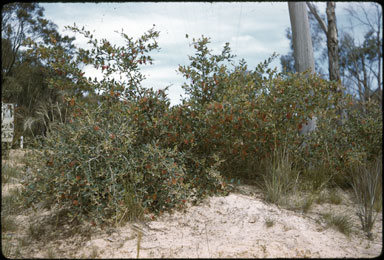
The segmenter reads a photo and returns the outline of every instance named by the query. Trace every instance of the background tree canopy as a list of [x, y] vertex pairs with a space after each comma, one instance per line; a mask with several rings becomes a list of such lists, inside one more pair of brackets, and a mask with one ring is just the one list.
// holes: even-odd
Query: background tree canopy
[[[351, 26], [341, 31], [339, 36], [338, 47], [339, 72], [342, 84], [347, 87], [347, 92], [357, 94], [358, 100], [364, 103], [368, 98], [372, 96], [382, 102], [382, 81], [381, 77], [382, 71], [382, 14], [380, 7], [377, 3], [371, 3], [371, 10], [361, 4], [357, 3], [345, 9], [349, 13]], [[326, 28], [328, 20], [325, 14], [321, 13], [314, 4], [308, 4], [308, 12], [310, 24], [313, 47], [315, 56], [315, 69], [317, 73], [327, 78], [329, 77], [328, 73], [324, 70], [328, 61]], [[293, 47], [291, 42], [291, 50], [288, 54], [280, 56], [280, 60], [283, 71], [295, 72], [293, 53]], [[364, 30], [364, 36], [363, 41], [359, 41], [354, 37], [355, 33], [353, 28], [355, 24]], [[291, 28], [287, 28], [286, 33], [286, 37], [292, 42]]]

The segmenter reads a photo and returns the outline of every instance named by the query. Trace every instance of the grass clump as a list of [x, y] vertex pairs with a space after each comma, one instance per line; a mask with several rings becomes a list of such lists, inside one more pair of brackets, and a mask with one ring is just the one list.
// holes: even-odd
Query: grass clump
[[366, 234], [368, 238], [372, 238], [372, 234], [371, 231], [377, 216], [377, 210], [376, 213], [374, 209], [377, 205], [376, 201], [382, 200], [381, 187], [380, 185], [382, 176], [382, 160], [380, 156], [373, 162], [366, 162], [362, 165], [357, 166], [353, 168], [351, 172], [352, 176], [352, 185], [355, 197], [357, 204], [357, 214], [360, 220], [363, 230]]
[[342, 201], [342, 199], [338, 193], [334, 190], [333, 190], [328, 194], [327, 201], [330, 203], [336, 205], [340, 205]]
[[315, 163], [317, 164], [303, 170], [302, 178], [301, 182], [302, 182], [301, 186], [302, 188], [315, 194], [319, 194], [326, 186], [330, 181], [332, 177], [330, 173], [329, 169], [322, 164], [320, 163]]
[[304, 199], [304, 201], [302, 205], [302, 211], [305, 213], [307, 213], [311, 208], [313, 204], [314, 200], [314, 196], [308, 196], [308, 197]]
[[9, 164], [4, 164], [1, 166], [1, 170], [2, 176], [1, 174], [2, 180], [2, 185], [10, 183], [13, 178], [17, 178], [20, 176], [20, 172], [18, 168], [10, 166]]
[[3, 216], [2, 214], [1, 219], [1, 226], [2, 232], [13, 232], [17, 230], [18, 228], [18, 226], [14, 218], [7, 216]]
[[21, 207], [22, 201], [23, 201], [22, 192], [19, 188], [16, 188], [9, 190], [8, 194], [4, 196], [3, 194], [1, 203], [2, 207], [2, 211], [1, 209], [2, 214], [14, 214], [18, 212], [18, 211]]
[[285, 149], [279, 149], [281, 150], [276, 150], [273, 156], [266, 164], [265, 174], [263, 174], [265, 199], [269, 202], [277, 204], [284, 204], [283, 198], [288, 195], [289, 192], [294, 189], [297, 182], [298, 176], [298, 172], [293, 169], [292, 163], [289, 157], [288, 151]]
[[275, 221], [273, 218], [269, 217], [268, 216], [265, 220], [265, 224], [267, 227], [268, 228], [272, 227], [273, 225], [274, 227]]
[[328, 225], [329, 226], [334, 228], [347, 236], [348, 236], [351, 234], [352, 230], [352, 222], [350, 217], [345, 215], [336, 215], [328, 213], [327, 213], [323, 215], [324, 219]]

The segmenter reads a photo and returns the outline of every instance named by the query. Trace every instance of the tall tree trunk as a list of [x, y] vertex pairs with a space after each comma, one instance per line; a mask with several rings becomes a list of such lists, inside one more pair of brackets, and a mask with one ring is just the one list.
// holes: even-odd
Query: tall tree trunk
[[327, 2], [326, 9], [327, 21], [327, 25], [317, 12], [316, 8], [312, 4], [307, 1], [307, 5], [310, 11], [318, 22], [320, 26], [324, 32], [327, 38], [328, 59], [329, 65], [328, 69], [329, 73], [329, 79], [332, 81], [339, 81], [340, 79], [339, 60], [338, 47], [338, 35], [335, 12], [336, 4], [335, 2]]
[[381, 36], [380, 36], [382, 29], [381, 29], [382, 27], [380, 23], [381, 17], [378, 19], [377, 28], [377, 38], [378, 54], [378, 70], [377, 77], [378, 85], [378, 89], [379, 99], [381, 103], [381, 108], [382, 106], [382, 97], [381, 99], [382, 94], [381, 89], [382, 86], [381, 79], [382, 81], [381, 76], [382, 68], [381, 70], [382, 64], [382, 48], [379, 46], [382, 46], [381, 41]]
[[328, 22], [327, 39], [328, 54], [329, 68], [329, 80], [339, 82], [340, 78], [339, 62], [338, 47], [338, 34], [337, 30], [335, 10], [336, 4], [335, 2], [327, 2], [326, 9], [327, 18]]
[[[305, 2], [288, 2], [289, 12], [291, 24], [292, 32], [292, 37], [294, 50], [295, 66], [296, 71], [300, 73], [309, 70], [310, 73], [314, 73], [315, 69], [313, 51], [312, 42], [311, 38], [307, 11]], [[308, 120], [299, 133], [305, 134], [316, 129], [316, 122], [317, 118], [314, 116]]]
[[[327, 2], [326, 7], [326, 11], [328, 27], [326, 34], [327, 36], [328, 60], [329, 66], [329, 80], [337, 82], [338, 86], [336, 92], [340, 94], [341, 92], [341, 84], [340, 77], [338, 45], [338, 34], [336, 20], [336, 16], [335, 12], [336, 4], [335, 2]], [[339, 125], [342, 125], [345, 118], [346, 112], [342, 110], [338, 110], [337, 112], [341, 118], [337, 121]]]
[[294, 51], [295, 64], [295, 68], [298, 73], [303, 72], [310, 69], [311, 74], [315, 72], [314, 67], [315, 69], [312, 44], [309, 25], [308, 16], [305, 2], [288, 2], [289, 11], [292, 30], [292, 35]]

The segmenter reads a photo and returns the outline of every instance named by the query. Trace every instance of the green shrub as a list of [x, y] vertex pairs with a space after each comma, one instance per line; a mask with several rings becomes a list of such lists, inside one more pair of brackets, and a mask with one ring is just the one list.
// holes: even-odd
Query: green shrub
[[[194, 154], [201, 154], [206, 156], [215, 152], [223, 161], [220, 171], [226, 177], [243, 177], [255, 179], [261, 175], [260, 167], [283, 143], [290, 152], [289, 156], [296, 169], [300, 171], [300, 183], [315, 191], [335, 183], [339, 186], [349, 187], [348, 174], [350, 165], [361, 162], [366, 158], [370, 160], [381, 151], [382, 139], [382, 116], [380, 107], [371, 99], [364, 106], [361, 110], [353, 97], [343, 93], [345, 89], [338, 90], [337, 84], [323, 79], [316, 75], [291, 74], [278, 73], [268, 67], [275, 55], [257, 66], [253, 71], [249, 70], [244, 59], [232, 69], [226, 65], [231, 63], [233, 57], [227, 44], [219, 55], [215, 55], [208, 48], [209, 38], [203, 37], [192, 42], [196, 51], [195, 55], [189, 57], [191, 63], [187, 66], [180, 66], [179, 70], [187, 81], [183, 87], [188, 95], [179, 108], [180, 129], [188, 125], [188, 131], [180, 132], [179, 141], [188, 139], [182, 133], [191, 132], [195, 144], [192, 149]], [[317, 129], [305, 135], [299, 133], [306, 121], [313, 116], [317, 117]]]
[[[138, 68], [135, 53], [148, 52], [157, 45], [143, 45], [144, 41], [154, 40], [157, 36], [156, 32], [150, 31], [136, 42], [126, 36], [129, 43], [129, 49], [113, 47], [104, 39], [99, 47], [97, 41], [92, 41], [96, 49], [86, 55], [83, 50], [79, 52], [97, 67], [101, 67], [105, 77], [99, 82], [92, 83], [97, 90], [101, 91], [99, 98], [100, 102], [92, 103], [73, 97], [67, 100], [71, 109], [65, 123], [52, 123], [46, 137], [36, 141], [37, 150], [28, 154], [28, 166], [32, 173], [24, 183], [27, 188], [24, 194], [27, 206], [43, 201], [48, 208], [54, 205], [67, 209], [69, 220], [80, 219], [88, 219], [95, 222], [122, 223], [128, 220], [134, 220], [149, 212], [160, 213], [166, 210], [183, 206], [189, 200], [198, 200], [208, 194], [224, 191], [224, 183], [217, 169], [221, 161], [217, 156], [199, 156], [192, 153], [193, 142], [187, 139], [189, 132], [183, 133], [182, 138], [180, 133], [184, 130], [183, 121], [170, 119], [179, 114], [180, 110], [170, 109], [164, 90], [155, 91], [141, 87], [140, 82], [143, 78]], [[107, 77], [126, 66], [124, 71], [130, 73], [131, 86], [124, 90], [119, 83], [111, 84]], [[149, 56], [142, 56], [138, 61], [151, 60]], [[92, 57], [92, 53], [98, 53], [105, 58]], [[111, 63], [111, 56], [115, 58], [115, 63]], [[86, 36], [92, 38], [87, 32], [82, 32]]]
[[[332, 178], [345, 181], [348, 166], [378, 153], [382, 140], [382, 121], [378, 106], [371, 101], [366, 104], [364, 115], [360, 116], [351, 104], [353, 99], [336, 91], [338, 84], [321, 79], [318, 75], [276, 73], [268, 67], [275, 56], [260, 64], [253, 70], [249, 70], [244, 60], [230, 68], [233, 56], [227, 43], [220, 54], [215, 55], [208, 48], [209, 38], [203, 37], [192, 42], [196, 52], [190, 59], [190, 65], [179, 66], [179, 71], [187, 81], [183, 86], [187, 96], [180, 105], [171, 107], [164, 89], [156, 91], [142, 87], [141, 82], [145, 78], [140, 71], [140, 66], [152, 62], [149, 52], [158, 48], [156, 39], [160, 33], [152, 29], [135, 41], [122, 32], [126, 47], [117, 47], [105, 39], [98, 41], [87, 31], [70, 26], [73, 31], [87, 38], [93, 50], [78, 49], [76, 55], [62, 62], [59, 48], [35, 48], [37, 53], [57, 61], [51, 68], [72, 76], [65, 82], [54, 77], [47, 80], [51, 87], [56, 87], [65, 92], [64, 98], [67, 103], [68, 113], [61, 123], [52, 124], [46, 137], [36, 141], [37, 150], [29, 155], [31, 174], [26, 182], [25, 196], [27, 204], [43, 201], [49, 206], [57, 205], [68, 208], [70, 218], [84, 217], [99, 221], [119, 223], [141, 217], [148, 212], [161, 212], [165, 210], [180, 207], [188, 200], [196, 201], [208, 194], [227, 193], [223, 177], [261, 179], [270, 192], [270, 200], [274, 201], [289, 190], [293, 184], [306, 183], [302, 176], [310, 181], [315, 177], [312, 189], [321, 189]], [[84, 78], [77, 64], [92, 65], [104, 74], [101, 80]], [[305, 135], [299, 134], [305, 123], [312, 116], [317, 116], [317, 129]], [[92, 99], [83, 96], [88, 88], [99, 94]], [[341, 121], [339, 112], [345, 110], [349, 120]], [[74, 85], [83, 91], [76, 93], [69, 91]], [[266, 167], [266, 175], [261, 173]]]
[[[316, 147], [320, 145], [313, 142], [311, 136], [304, 136], [299, 133], [307, 119], [316, 114], [320, 122], [327, 120], [336, 120], [336, 111], [340, 97], [336, 92], [336, 85], [325, 80], [315, 75], [309, 75], [305, 77], [301, 74], [282, 74], [268, 68], [275, 55], [263, 63], [259, 64], [254, 71], [250, 71], [243, 60], [231, 70], [225, 64], [231, 62], [230, 48], [226, 45], [220, 55], [213, 55], [207, 47], [210, 39], [204, 38], [193, 42], [196, 50], [196, 55], [190, 58], [191, 64], [187, 66], [180, 66], [179, 70], [190, 83], [183, 86], [188, 95], [182, 104], [196, 115], [188, 122], [197, 134], [196, 140], [198, 152], [217, 152], [224, 161], [221, 170], [224, 175], [234, 175], [255, 178], [256, 172], [261, 161], [269, 157], [281, 144], [286, 143], [288, 148], [292, 153], [293, 160], [304, 168], [311, 164], [311, 160], [305, 160], [312, 153], [313, 161], [326, 160], [326, 154], [316, 154], [310, 150], [312, 145]], [[304, 147], [304, 138], [309, 144]]]
[[[144, 211], [159, 212], [182, 205], [193, 195], [199, 196], [209, 192], [216, 192], [216, 188], [221, 188], [222, 182], [219, 175], [215, 173], [215, 167], [214, 163], [196, 159], [193, 155], [187, 152], [181, 152], [176, 143], [173, 148], [166, 148], [161, 142], [151, 138], [143, 128], [133, 128], [125, 114], [114, 111], [112, 107], [108, 109], [101, 104], [97, 109], [89, 110], [83, 110], [84, 117], [72, 119], [71, 123], [56, 125], [55, 130], [49, 133], [41, 147], [42, 153], [34, 152], [28, 155], [30, 160], [29, 165], [34, 173], [29, 181], [26, 197], [30, 202], [49, 201], [53, 204], [71, 208], [71, 216], [90, 216], [94, 219], [119, 223], [124, 219], [128, 220], [140, 216]], [[192, 194], [193, 188], [198, 189], [197, 194]]]

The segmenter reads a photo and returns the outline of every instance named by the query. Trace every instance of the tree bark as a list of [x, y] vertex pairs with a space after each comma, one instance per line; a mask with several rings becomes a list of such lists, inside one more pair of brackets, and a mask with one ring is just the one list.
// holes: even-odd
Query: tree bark
[[[292, 30], [292, 37], [294, 50], [295, 66], [296, 71], [300, 73], [307, 71], [311, 73], [315, 73], [315, 69], [313, 51], [312, 42], [311, 38], [307, 11], [305, 2], [288, 2], [289, 12]], [[314, 116], [310, 118], [302, 128], [299, 134], [305, 134], [312, 131], [316, 129], [316, 124], [317, 118]]]
[[328, 55], [329, 69], [329, 77], [330, 81], [335, 81], [339, 82], [340, 78], [339, 64], [338, 45], [338, 34], [336, 22], [336, 18], [335, 11], [336, 3], [334, 2], [327, 2], [326, 11], [328, 23], [327, 38]]
[[328, 69], [329, 73], [329, 80], [338, 82], [340, 79], [339, 61], [338, 46], [338, 35], [335, 12], [336, 4], [335, 2], [327, 2], [326, 9], [327, 21], [327, 25], [324, 21], [319, 15], [316, 9], [311, 3], [307, 2], [307, 5], [310, 11], [319, 23], [327, 38], [328, 60], [329, 65]]
[[313, 50], [310, 32], [308, 17], [306, 6], [305, 2], [288, 2], [291, 25], [292, 29], [292, 35], [294, 51], [295, 63], [295, 67], [296, 71], [300, 73], [308, 70], [312, 73], [315, 73], [314, 67], [314, 63]]

